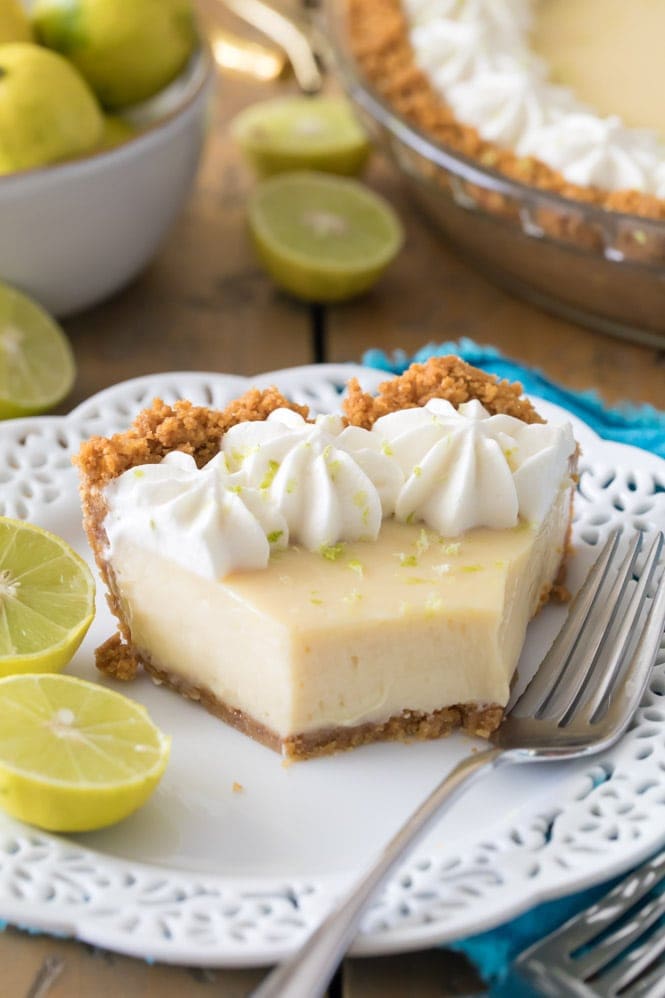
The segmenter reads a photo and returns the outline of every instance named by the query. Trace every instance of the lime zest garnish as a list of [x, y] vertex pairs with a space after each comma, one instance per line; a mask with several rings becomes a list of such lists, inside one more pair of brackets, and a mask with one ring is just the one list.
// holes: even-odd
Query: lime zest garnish
[[400, 567], [416, 567], [418, 564], [418, 560], [417, 555], [413, 554], [400, 553], [396, 555], [400, 561]]
[[284, 531], [282, 530], [274, 530], [267, 535], [267, 539], [270, 544], [274, 544], [278, 542], [283, 535]]
[[363, 597], [361, 592], [355, 587], [349, 594], [342, 597], [344, 603], [354, 603], [360, 601]]
[[338, 459], [327, 461], [328, 472], [329, 471], [331, 479], [334, 482], [336, 479], [337, 472], [338, 472], [342, 462]]
[[422, 554], [427, 551], [430, 546], [430, 541], [429, 536], [426, 530], [423, 527], [420, 531], [418, 538], [416, 542], [416, 547], [418, 554]]
[[336, 561], [343, 555], [345, 548], [344, 542], [332, 545], [322, 545], [319, 549], [319, 553], [326, 559], [332, 561]]
[[266, 490], [270, 488], [279, 468], [279, 462], [272, 459], [268, 463], [268, 467], [262, 480], [259, 486], [260, 490]]
[[460, 553], [461, 547], [461, 542], [449, 542], [445, 537], [440, 537], [439, 542], [442, 547], [442, 553], [448, 556], [454, 556]]
[[352, 559], [347, 562], [347, 567], [353, 571], [357, 574], [362, 577], [364, 574], [364, 568], [361, 562], [357, 559]]

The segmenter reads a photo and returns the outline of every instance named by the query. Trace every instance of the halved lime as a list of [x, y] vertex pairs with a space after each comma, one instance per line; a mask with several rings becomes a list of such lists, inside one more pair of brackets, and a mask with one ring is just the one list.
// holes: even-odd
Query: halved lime
[[0, 806], [14, 817], [51, 831], [78, 832], [101, 828], [123, 819], [141, 806], [154, 790], [164, 771], [169, 757], [170, 741], [152, 722], [143, 706], [116, 692], [71, 676], [10, 676], [0, 681]]
[[287, 171], [308, 169], [350, 175], [359, 173], [367, 158], [370, 148], [368, 137], [356, 118], [348, 101], [341, 97], [311, 96], [287, 96], [256, 103], [243, 110], [231, 124], [232, 133], [246, 156], [259, 173], [264, 176]]
[[79, 646], [93, 619], [95, 586], [91, 572], [81, 557], [60, 537], [23, 521], [0, 517], [0, 677], [18, 673], [56, 672], [65, 667]]
[[400, 249], [403, 239], [402, 227], [393, 209], [385, 200], [357, 181], [325, 174], [304, 171], [278, 175], [259, 183], [249, 201], [249, 226], [259, 257], [276, 283], [297, 297], [312, 302], [332, 302], [346, 300], [366, 290], [373, 284]]
[[117, 115], [104, 115], [104, 129], [101, 141], [98, 147], [99, 151], [108, 151], [128, 141], [137, 136], [137, 130], [130, 121]]
[[71, 347], [63, 331], [48, 313], [22, 293], [0, 282], [0, 419], [30, 415], [44, 411], [56, 405], [67, 395], [73, 385], [76, 368]]

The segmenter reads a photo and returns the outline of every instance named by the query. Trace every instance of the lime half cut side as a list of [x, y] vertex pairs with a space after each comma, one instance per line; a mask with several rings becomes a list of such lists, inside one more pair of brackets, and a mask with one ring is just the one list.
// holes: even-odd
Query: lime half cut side
[[155, 789], [165, 769], [169, 757], [170, 741], [152, 722], [143, 706], [115, 691], [71, 676], [53, 675], [8, 676], [0, 681], [0, 807], [18, 819], [51, 831], [78, 832], [101, 828], [121, 820], [139, 808]]
[[307, 169], [349, 175], [359, 174], [371, 149], [367, 135], [356, 118], [348, 101], [342, 97], [313, 96], [294, 96], [276, 98], [250, 105], [235, 118], [232, 124], [232, 133], [246, 157], [259, 173], [264, 176], [282, 172]]
[[0, 282], [0, 419], [33, 415], [47, 410], [58, 404], [70, 392], [75, 376], [75, 364], [70, 344], [63, 331], [47, 312], [25, 295]]
[[42, 529], [22, 521], [0, 517], [0, 677], [18, 673], [58, 672], [66, 666], [79, 646], [91, 623], [94, 613], [95, 583], [88, 566], [64, 540]]
[[403, 242], [402, 227], [393, 209], [385, 200], [358, 181], [326, 174], [304, 171], [281, 174], [258, 183], [249, 203], [249, 226], [259, 257], [277, 285], [304, 301], [324, 303], [350, 299], [371, 287], [398, 252]]

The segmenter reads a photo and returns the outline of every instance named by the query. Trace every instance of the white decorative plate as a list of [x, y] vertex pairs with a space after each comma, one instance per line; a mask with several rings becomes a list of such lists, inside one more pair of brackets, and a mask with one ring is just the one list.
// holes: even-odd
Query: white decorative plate
[[[158, 724], [173, 735], [173, 756], [161, 787], [142, 811], [114, 828], [88, 835], [56, 837], [0, 817], [0, 920], [78, 937], [113, 950], [176, 963], [237, 966], [273, 963], [296, 947], [330, 904], [437, 781], [474, 744], [463, 736], [422, 744], [382, 744], [285, 768], [278, 756], [143, 677], [125, 691], [145, 703]], [[620, 872], [663, 844], [665, 837], [665, 648], [633, 727], [616, 749], [594, 761], [525, 767], [481, 780], [405, 862], [366, 915], [354, 953], [382, 953], [428, 946], [486, 929], [543, 900], [571, 892]], [[25, 518], [57, 532], [85, 554], [71, 455], [86, 436], [120, 430], [155, 396], [222, 405], [249, 386], [247, 379], [215, 374], [178, 373], [137, 379], [101, 392], [66, 417], [22, 420], [0, 425], [0, 514]], [[616, 524], [647, 530], [665, 527], [665, 462], [637, 449], [603, 442], [577, 419], [572, 421], [584, 451], [575, 527], [576, 552], [569, 569], [572, 588], [582, 579], [598, 541]], [[373, 370], [327, 365], [263, 374], [252, 383], [275, 383], [288, 395], [321, 411], [337, 407], [340, 387], [352, 373], [373, 389], [386, 375]], [[549, 607], [531, 624], [520, 670], [534, 668], [564, 617], [562, 608]], [[93, 648], [111, 633], [112, 624], [100, 590], [97, 619], [70, 669], [79, 675], [94, 679]], [[540, 401], [537, 406], [552, 420], [566, 417], [561, 410]]]

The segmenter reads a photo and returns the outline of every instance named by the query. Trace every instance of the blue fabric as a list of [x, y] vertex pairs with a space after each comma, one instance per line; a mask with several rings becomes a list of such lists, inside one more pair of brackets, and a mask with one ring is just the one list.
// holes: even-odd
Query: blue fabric
[[[494, 347], [477, 345], [474, 341], [464, 338], [456, 342], [427, 345], [410, 358], [404, 351], [397, 351], [389, 357], [384, 351], [376, 349], [367, 351], [363, 357], [364, 364], [393, 373], [401, 373], [413, 362], [423, 363], [431, 357], [455, 353], [473, 365], [507, 380], [522, 382], [525, 392], [538, 396], [561, 406], [580, 418], [602, 437], [643, 448], [665, 458], [665, 413], [649, 405], [637, 405], [626, 402], [611, 408], [607, 408], [595, 390], [577, 392], [555, 384], [539, 371], [524, 366], [504, 356]], [[664, 374], [663, 401], [665, 406], [665, 378]]]
[[[665, 458], [665, 413], [649, 405], [636, 405], [626, 402], [612, 408], [606, 407], [596, 391], [574, 392], [552, 382], [541, 373], [504, 356], [495, 347], [479, 345], [470, 339], [464, 338], [458, 341], [427, 345], [411, 357], [400, 350], [389, 356], [380, 349], [368, 350], [363, 357], [363, 364], [395, 374], [401, 373], [413, 362], [423, 363], [433, 356], [456, 354], [475, 366], [505, 379], [521, 382], [525, 391], [559, 405], [576, 415], [603, 437], [643, 448]], [[492, 930], [458, 941], [450, 947], [463, 953], [471, 960], [490, 987], [493, 998], [517, 998], [514, 979], [504, 985], [511, 962], [518, 954], [597, 900], [613, 886], [615, 880], [587, 890], [539, 905], [520, 916]], [[665, 378], [662, 398], [665, 404]]]

